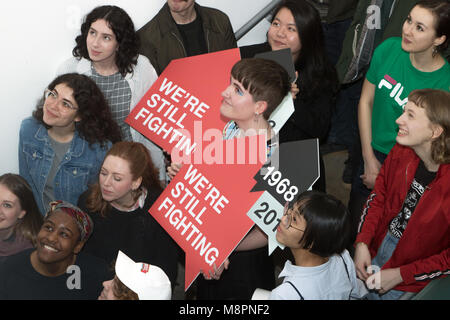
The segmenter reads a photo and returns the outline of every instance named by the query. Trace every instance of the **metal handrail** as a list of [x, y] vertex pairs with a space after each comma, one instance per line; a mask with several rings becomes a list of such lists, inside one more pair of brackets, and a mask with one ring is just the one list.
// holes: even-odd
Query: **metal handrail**
[[273, 0], [264, 8], [245, 24], [235, 33], [236, 40], [238, 41], [254, 27], [262, 20], [271, 13], [271, 11], [283, 0]]

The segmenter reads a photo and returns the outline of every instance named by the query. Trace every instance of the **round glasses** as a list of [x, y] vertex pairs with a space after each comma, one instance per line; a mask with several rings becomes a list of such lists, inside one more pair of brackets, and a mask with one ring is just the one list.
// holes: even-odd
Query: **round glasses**
[[285, 206], [284, 207], [284, 211], [283, 216], [287, 218], [281, 220], [283, 224], [286, 229], [292, 228], [299, 231], [304, 232], [304, 230], [297, 228], [291, 225], [292, 223], [292, 215], [291, 210], [289, 207], [289, 202], [286, 202]]
[[44, 92], [44, 96], [46, 100], [57, 101], [59, 106], [63, 107], [61, 108], [64, 112], [68, 112], [73, 110], [77, 112], [78, 108], [74, 106], [71, 102], [65, 99], [59, 100], [58, 102], [58, 93], [49, 89], [46, 89]]

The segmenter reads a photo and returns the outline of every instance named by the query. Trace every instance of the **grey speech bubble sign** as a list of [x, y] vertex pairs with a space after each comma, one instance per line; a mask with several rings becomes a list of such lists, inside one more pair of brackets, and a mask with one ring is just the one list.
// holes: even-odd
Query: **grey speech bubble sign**
[[269, 256], [271, 255], [276, 248], [276, 246], [284, 250], [285, 246], [279, 243], [276, 239], [276, 230], [281, 220], [283, 213], [284, 208], [269, 192], [265, 191], [262, 195], [252, 207], [248, 212], [247, 215], [268, 237]]

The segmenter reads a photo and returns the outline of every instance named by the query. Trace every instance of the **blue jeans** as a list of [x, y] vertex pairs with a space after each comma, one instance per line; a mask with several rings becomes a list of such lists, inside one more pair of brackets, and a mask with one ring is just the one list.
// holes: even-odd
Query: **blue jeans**
[[[395, 237], [388, 231], [381, 245], [375, 258], [372, 259], [372, 265], [375, 265], [381, 268], [390, 258], [396, 247], [398, 243], [399, 239]], [[367, 297], [370, 300], [397, 300], [406, 292], [395, 290], [391, 290], [386, 293], [380, 296], [376, 291], [371, 291]]]
[[[364, 161], [362, 157], [363, 156], [361, 156], [358, 169], [353, 177], [352, 182], [352, 192], [357, 192], [366, 199], [370, 194], [372, 190], [367, 188], [363, 183], [362, 179], [359, 177], [364, 174]], [[381, 164], [382, 165], [387, 157], [387, 154], [385, 154], [381, 152], [374, 149], [373, 150], [374, 154], [376, 158]]]

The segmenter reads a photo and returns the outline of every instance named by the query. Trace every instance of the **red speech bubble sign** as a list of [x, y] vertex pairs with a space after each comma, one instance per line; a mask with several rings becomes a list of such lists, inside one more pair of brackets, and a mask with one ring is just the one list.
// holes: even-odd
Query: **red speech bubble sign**
[[[129, 115], [127, 122], [132, 127], [170, 153], [175, 149], [179, 152], [194, 156], [195, 165], [186, 164], [167, 187], [149, 211], [154, 217], [186, 253], [185, 289], [186, 291], [201, 271], [213, 270], [213, 264], [220, 266], [250, 230], [255, 223], [245, 215], [263, 192], [250, 192], [256, 183], [253, 178], [265, 162], [266, 148], [265, 137], [257, 136], [223, 141], [221, 133], [226, 123], [220, 116], [221, 93], [229, 85], [231, 69], [240, 58], [239, 48], [176, 60], [172, 61], [160, 77]], [[212, 143], [202, 143], [203, 139]]]
[[[172, 237], [186, 253], [185, 284], [186, 291], [202, 269], [206, 272], [213, 269], [213, 265], [220, 266], [254, 225], [253, 221], [245, 215], [263, 192], [249, 192], [257, 182], [252, 178], [262, 168], [262, 163], [258, 162], [253, 164], [195, 165], [184, 165], [181, 170], [150, 209], [150, 213]], [[236, 148], [238, 140], [245, 140], [245, 152], [249, 155], [250, 138], [222, 141], [222, 147], [226, 149], [234, 146], [235, 153], [243, 152], [242, 148]], [[265, 149], [265, 144], [261, 146]]]
[[234, 64], [240, 60], [240, 49], [232, 49], [172, 61], [162, 74], [129, 115], [126, 122], [132, 127], [165, 150], [170, 153], [175, 146], [190, 155], [196, 149], [201, 149], [201, 146], [193, 141], [194, 129], [194, 122], [202, 122], [202, 130], [222, 128], [225, 124], [219, 113], [222, 98], [221, 94], [230, 82], [230, 73]]

